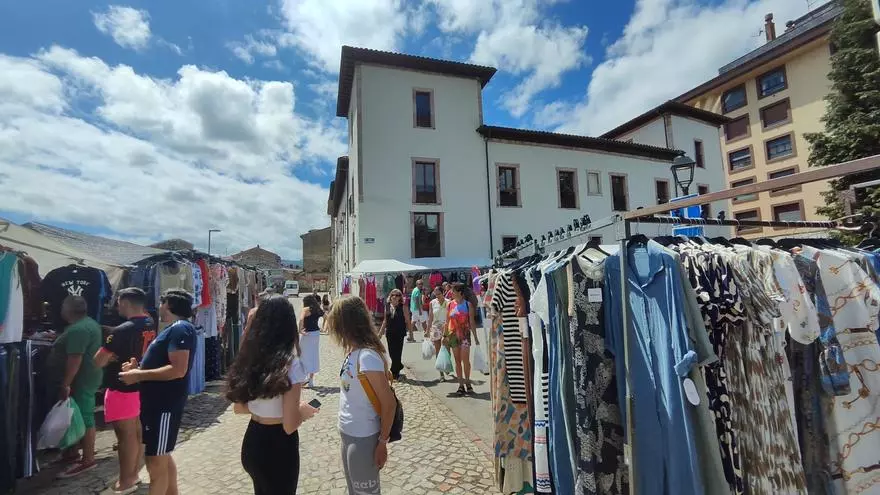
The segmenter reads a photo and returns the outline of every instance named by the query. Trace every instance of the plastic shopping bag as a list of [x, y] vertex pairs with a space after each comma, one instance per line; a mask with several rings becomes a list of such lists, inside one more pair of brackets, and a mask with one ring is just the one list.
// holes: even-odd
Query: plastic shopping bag
[[75, 401], [68, 399], [70, 407], [72, 412], [70, 424], [60, 442], [58, 448], [65, 449], [75, 445], [83, 438], [86, 429], [84, 424], [81, 412]]
[[423, 342], [421, 351], [423, 360], [430, 360], [434, 359], [434, 347], [433, 342], [426, 338]]
[[435, 363], [435, 368], [439, 371], [443, 373], [453, 373], [453, 367], [451, 354], [446, 345], [442, 346]]
[[485, 375], [489, 375], [489, 366], [485, 355], [481, 346], [477, 344], [474, 348], [474, 353], [472, 361], [474, 369], [478, 370]]
[[67, 400], [57, 402], [48, 413], [39, 430], [38, 435], [37, 450], [49, 449], [53, 449], [58, 447], [65, 433], [70, 425], [73, 410], [69, 405], [72, 401], [69, 397]]

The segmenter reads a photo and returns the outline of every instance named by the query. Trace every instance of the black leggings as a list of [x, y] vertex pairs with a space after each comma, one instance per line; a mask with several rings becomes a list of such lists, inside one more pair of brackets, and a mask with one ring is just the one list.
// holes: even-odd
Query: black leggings
[[386, 334], [386, 340], [391, 361], [390, 371], [395, 379], [399, 378], [400, 371], [403, 369], [402, 359], [402, 355], [406, 333], [393, 334], [390, 332]]
[[284, 495], [296, 493], [300, 466], [298, 431], [288, 436], [284, 431], [282, 425], [265, 425], [251, 421], [244, 436], [242, 445], [241, 458], [242, 465], [253, 481], [255, 495]]

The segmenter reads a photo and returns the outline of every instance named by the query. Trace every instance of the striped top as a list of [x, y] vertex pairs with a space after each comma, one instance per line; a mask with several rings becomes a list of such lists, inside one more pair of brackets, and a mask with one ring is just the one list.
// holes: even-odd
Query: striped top
[[503, 342], [505, 363], [512, 401], [516, 403], [523, 403], [527, 402], [522, 345], [522, 335], [516, 313], [515, 300], [516, 296], [513, 284], [511, 271], [499, 275], [496, 281], [495, 289], [492, 299], [492, 308], [495, 314], [500, 316], [503, 329]]

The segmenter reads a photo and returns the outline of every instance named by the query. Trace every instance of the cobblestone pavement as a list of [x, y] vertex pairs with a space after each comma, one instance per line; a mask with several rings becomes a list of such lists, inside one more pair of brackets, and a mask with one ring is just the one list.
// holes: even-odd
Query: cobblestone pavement
[[[389, 461], [381, 477], [383, 494], [435, 495], [440, 494], [497, 494], [493, 480], [493, 469], [489, 447], [420, 382], [403, 380], [394, 387], [405, 408], [404, 439], [389, 447]], [[173, 455], [179, 468], [180, 490], [181, 494], [252, 493], [252, 484], [240, 464], [240, 446], [248, 421], [247, 417], [235, 415], [221, 394], [222, 383], [213, 383], [204, 394], [189, 398], [180, 441]], [[301, 469], [298, 494], [345, 494], [347, 490], [340, 459], [339, 436], [336, 427], [339, 386], [338, 370], [342, 360], [342, 350], [322, 335], [322, 371], [316, 378], [316, 389], [305, 392], [305, 401], [317, 397], [322, 403], [321, 413], [300, 428]], [[18, 492], [32, 494], [109, 494], [108, 488], [115, 479], [117, 469], [112, 430], [99, 431], [99, 465], [97, 469], [71, 480], [54, 480], [60, 468], [47, 468], [39, 476], [20, 485]], [[140, 475], [145, 485], [136, 493], [146, 493], [147, 472], [143, 468]]]

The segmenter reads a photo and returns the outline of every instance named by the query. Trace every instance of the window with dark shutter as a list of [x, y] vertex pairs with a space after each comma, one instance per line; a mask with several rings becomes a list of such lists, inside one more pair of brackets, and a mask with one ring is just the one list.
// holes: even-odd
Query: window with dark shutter
[[517, 167], [503, 166], [498, 166], [498, 190], [499, 206], [512, 207], [520, 206], [519, 198], [518, 171]]
[[749, 119], [747, 114], [743, 116], [733, 120], [726, 124], [725, 125], [725, 136], [727, 141], [729, 141], [749, 135]]
[[760, 113], [762, 121], [762, 125], [765, 129], [776, 125], [780, 125], [788, 122], [791, 120], [790, 113], [790, 104], [788, 98], [779, 102], [761, 109]]
[[705, 168], [705, 162], [703, 142], [699, 140], [694, 140], [694, 147], [695, 153], [694, 158], [696, 163], [696, 167], [701, 168]]
[[426, 162], [416, 161], [414, 165], [415, 199], [415, 203], [422, 204], [435, 204], [439, 202], [438, 199], [436, 179], [436, 163], [432, 162]]
[[620, 175], [610, 175], [611, 183], [612, 201], [613, 211], [628, 211], [628, 196], [626, 176]]
[[414, 258], [433, 257], [441, 257], [441, 230], [440, 226], [441, 220], [440, 214], [434, 213], [413, 213]]
[[433, 128], [434, 124], [433, 118], [432, 99], [432, 93], [428, 91], [415, 91], [414, 95], [415, 115], [415, 126], [421, 128]]
[[578, 208], [576, 176], [574, 171], [564, 170], [558, 170], [557, 173], [559, 200], [559, 208], [574, 209]]

